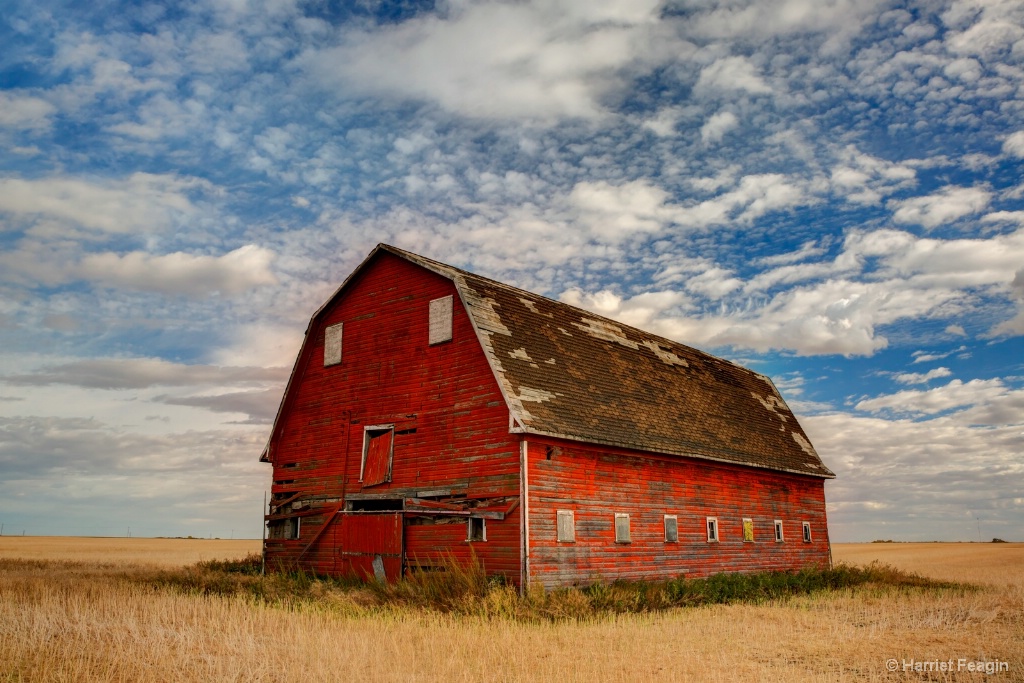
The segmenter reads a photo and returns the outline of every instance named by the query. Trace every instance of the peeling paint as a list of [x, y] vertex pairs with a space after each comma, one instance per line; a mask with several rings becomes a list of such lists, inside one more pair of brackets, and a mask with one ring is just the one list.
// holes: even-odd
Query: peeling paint
[[689, 364], [686, 360], [679, 357], [656, 342], [648, 340], [642, 343], [643, 346], [651, 350], [659, 358], [668, 365], [675, 365], [689, 368]]
[[786, 407], [780, 398], [774, 395], [770, 395], [765, 398], [761, 398], [757, 393], [751, 392], [752, 396], [759, 401], [764, 408], [778, 417], [784, 422], [788, 419], [788, 416], [783, 413], [778, 412], [779, 408], [785, 409]]
[[[808, 454], [818, 458], [818, 455], [810, 442], [799, 433], [795, 431], [791, 433], [793, 440]], [[817, 464], [810, 464], [816, 469], [820, 469]]]
[[533, 359], [529, 356], [524, 347], [520, 347], [512, 351], [508, 354], [511, 358], [523, 360], [530, 362], [532, 362]]
[[541, 389], [536, 389], [524, 386], [520, 386], [518, 396], [521, 401], [540, 402], [548, 401], [556, 398], [557, 394], [552, 393]]
[[594, 320], [587, 318], [582, 318], [581, 322], [586, 324], [573, 323], [574, 326], [596, 338], [617, 343], [621, 345], [635, 350], [639, 348], [639, 345], [625, 337], [622, 328], [605, 321]]
[[519, 296], [519, 301], [524, 304], [527, 309], [533, 313], [544, 316], [549, 318], [553, 318], [553, 313], [544, 313], [539, 310], [536, 306], [535, 301], [525, 298]]

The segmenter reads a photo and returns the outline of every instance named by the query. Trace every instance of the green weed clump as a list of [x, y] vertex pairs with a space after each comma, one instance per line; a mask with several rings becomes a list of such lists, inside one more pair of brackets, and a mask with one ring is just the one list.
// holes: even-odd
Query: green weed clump
[[522, 594], [501, 576], [488, 576], [482, 563], [474, 557], [466, 564], [449, 557], [429, 571], [413, 571], [397, 583], [363, 582], [319, 576], [306, 572], [275, 572], [264, 575], [259, 554], [241, 560], [204, 562], [179, 570], [165, 570], [145, 579], [153, 584], [192, 593], [247, 596], [259, 601], [290, 607], [318, 605], [341, 606], [348, 611], [373, 611], [415, 608], [446, 613], [530, 621], [584, 620], [606, 615], [663, 611], [668, 609], [739, 603], [758, 604], [829, 591], [870, 589], [883, 592], [976, 590], [972, 585], [938, 581], [877, 563], [864, 567], [841, 564], [825, 569], [809, 567], [798, 571], [776, 571], [742, 574], [718, 574], [702, 578], [679, 578], [666, 581], [616, 581], [547, 590], [536, 584]]

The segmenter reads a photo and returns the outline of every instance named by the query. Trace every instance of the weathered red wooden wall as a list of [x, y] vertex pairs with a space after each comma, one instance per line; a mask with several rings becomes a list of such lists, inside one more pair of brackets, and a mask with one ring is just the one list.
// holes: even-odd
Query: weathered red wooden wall
[[[616, 579], [645, 579], [704, 576], [715, 573], [798, 569], [807, 565], [828, 566], [830, 555], [822, 479], [676, 457], [644, 455], [627, 451], [528, 437], [529, 579], [550, 586]], [[575, 511], [575, 543], [556, 542], [556, 511]], [[631, 543], [615, 543], [614, 513], [630, 514]], [[665, 514], [678, 516], [678, 543], [664, 541]], [[707, 542], [706, 517], [718, 518], [720, 542]], [[755, 542], [743, 542], [742, 518], [753, 519]], [[784, 542], [775, 542], [774, 520], [783, 520]], [[802, 541], [802, 522], [811, 524], [812, 543]]]
[[[393, 493], [397, 498], [440, 488], [471, 499], [519, 495], [519, 440], [508, 432], [509, 413], [452, 282], [389, 254], [381, 253], [317, 320], [304, 345], [269, 453], [274, 466], [272, 493], [277, 500], [299, 493], [297, 514], [304, 515], [300, 539], [271, 539], [265, 544], [269, 566], [301, 566], [327, 574], [344, 571], [339, 556], [340, 533], [331, 525], [307, 548], [347, 495]], [[487, 519], [487, 542], [467, 543], [467, 523], [412, 525], [406, 529], [405, 550], [408, 557], [422, 560], [446, 552], [467, 558], [470, 544], [489, 572], [501, 572], [518, 581], [520, 561], [519, 512], [500, 520]], [[358, 481], [365, 425], [395, 424], [391, 482], [363, 489]], [[453, 340], [428, 346], [429, 300], [454, 295]], [[341, 364], [323, 367], [324, 328], [344, 322]]]

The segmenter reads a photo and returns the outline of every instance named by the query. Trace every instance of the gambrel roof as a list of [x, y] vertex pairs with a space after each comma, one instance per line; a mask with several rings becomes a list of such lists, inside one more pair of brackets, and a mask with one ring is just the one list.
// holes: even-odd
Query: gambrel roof
[[731, 362], [558, 301], [544, 297], [381, 243], [314, 316], [310, 326], [353, 278], [383, 251], [403, 259], [453, 281], [510, 410], [513, 431], [663, 454], [684, 456], [828, 478], [835, 476], [820, 459], [797, 420], [769, 378]]

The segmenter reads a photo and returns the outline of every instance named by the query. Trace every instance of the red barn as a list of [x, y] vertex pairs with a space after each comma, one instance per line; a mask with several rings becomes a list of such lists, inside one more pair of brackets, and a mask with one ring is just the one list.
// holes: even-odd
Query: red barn
[[300, 567], [320, 573], [394, 579], [411, 569], [437, 567], [448, 557], [467, 559], [474, 553], [490, 574], [502, 574], [519, 586], [535, 582], [553, 586], [617, 579], [649, 579], [828, 565], [830, 556], [823, 481], [832, 477], [770, 378], [694, 349], [570, 306], [387, 245], [379, 245], [312, 317], [261, 460], [274, 466], [265, 553], [270, 568]]

